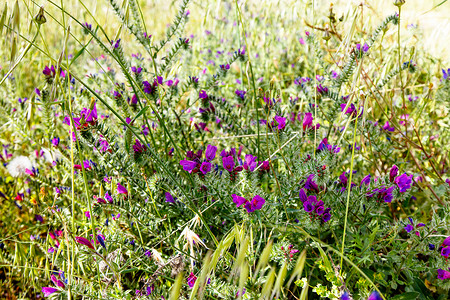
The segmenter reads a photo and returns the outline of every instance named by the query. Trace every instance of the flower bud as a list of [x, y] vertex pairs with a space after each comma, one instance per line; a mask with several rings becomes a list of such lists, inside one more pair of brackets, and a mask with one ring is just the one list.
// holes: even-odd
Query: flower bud
[[390, 181], [393, 182], [395, 178], [398, 174], [398, 167], [395, 165], [393, 165], [390, 171]]
[[95, 98], [93, 97], [92, 96], [89, 108], [89, 110], [93, 111], [92, 110], [94, 109], [95, 103]]
[[405, 0], [394, 0], [394, 5], [398, 7], [401, 7], [404, 3], [405, 5]]
[[328, 29], [326, 29], [324, 33], [323, 38], [325, 41], [328, 41], [331, 37]]
[[45, 22], [46, 24], [46, 19], [44, 15], [44, 10], [43, 6], [41, 6], [39, 11], [37, 15], [36, 15], [34, 19], [35, 19], [36, 22], [40, 25], [44, 24]]

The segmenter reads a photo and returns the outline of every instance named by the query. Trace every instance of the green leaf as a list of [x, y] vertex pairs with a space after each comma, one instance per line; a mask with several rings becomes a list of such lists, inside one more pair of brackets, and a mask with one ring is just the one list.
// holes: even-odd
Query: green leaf
[[92, 41], [93, 37], [91, 37], [89, 41], [78, 51], [75, 53], [69, 65], [69, 68], [77, 59], [77, 58], [83, 54], [86, 48], [90, 43]]
[[138, 114], [132, 119], [132, 122], [136, 120], [138, 118], [143, 114], [145, 113], [145, 112], [149, 107], [150, 106], [146, 106], [141, 110], [140, 110]]
[[400, 295], [398, 295], [392, 298], [392, 300], [414, 300], [418, 298], [419, 294], [418, 292], [407, 292]]

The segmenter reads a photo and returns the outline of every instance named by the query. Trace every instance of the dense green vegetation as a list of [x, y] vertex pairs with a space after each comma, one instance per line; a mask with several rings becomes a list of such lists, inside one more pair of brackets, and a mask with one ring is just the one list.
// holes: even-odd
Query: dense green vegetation
[[[0, 162], [0, 297], [7, 299], [34, 299], [41, 296], [57, 299], [308, 299], [448, 299], [450, 286], [449, 144], [450, 70], [442, 58], [431, 55], [420, 39], [420, 27], [402, 22], [403, 1], [394, 1], [383, 13], [381, 19], [365, 6], [334, 7], [309, 1], [273, 3], [232, 1], [153, 3], [131, 0], [86, 3], [75, 1], [49, 1], [41, 8], [33, 0], [6, 4], [0, 19], [0, 96]], [[170, 24], [168, 17], [177, 8]], [[434, 8], [441, 10], [446, 0]]]

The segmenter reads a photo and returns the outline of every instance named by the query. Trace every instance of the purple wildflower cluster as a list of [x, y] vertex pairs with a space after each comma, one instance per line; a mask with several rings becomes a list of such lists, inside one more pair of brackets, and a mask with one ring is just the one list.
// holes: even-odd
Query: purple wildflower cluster
[[[73, 117], [74, 124], [77, 130], [85, 130], [87, 129], [89, 125], [95, 125], [97, 121], [98, 116], [97, 113], [96, 104], [94, 101], [90, 108], [83, 108], [80, 112], [80, 116], [78, 117]], [[63, 120], [63, 124], [70, 125], [70, 118], [67, 114]]]
[[180, 163], [183, 167], [184, 170], [190, 173], [196, 173], [201, 172], [204, 176], [211, 171], [212, 167], [211, 161], [216, 157], [217, 146], [208, 145], [205, 154], [205, 160], [202, 161], [202, 156], [203, 152], [200, 149], [196, 154], [192, 151], [187, 151], [187, 159], [180, 161]]
[[146, 152], [147, 148], [146, 145], [141, 144], [139, 140], [137, 139], [136, 138], [135, 143], [132, 147], [133, 147], [134, 155], [135, 159], [138, 159], [142, 154]]
[[269, 126], [272, 130], [276, 130], [281, 131], [285, 129], [286, 125], [286, 118], [279, 116], [275, 116]]
[[[51, 65], [50, 67], [46, 66], [42, 72], [44, 74], [46, 82], [50, 84], [51, 84], [56, 75], [56, 71], [55, 66]], [[65, 77], [65, 72], [60, 68], [59, 72], [60, 77]]]
[[265, 203], [265, 199], [258, 195], [254, 196], [251, 201], [249, 201], [243, 197], [235, 194], [232, 195], [233, 201], [237, 207], [243, 206], [247, 211], [249, 213], [253, 212], [256, 210], [260, 210], [263, 206]]
[[450, 68], [446, 69], [448, 70], [442, 69], [443, 77], [444, 80], [450, 80]]
[[294, 254], [299, 252], [299, 250], [298, 249], [294, 249], [294, 247], [291, 243], [286, 249], [284, 246], [281, 246], [281, 251], [282, 249], [285, 259], [289, 262], [291, 262], [293, 259]]
[[[238, 173], [245, 169], [250, 172], [252, 172], [259, 166], [261, 166], [261, 172], [267, 171], [270, 169], [268, 161], [257, 161], [257, 157], [250, 154], [247, 154], [243, 163], [240, 157], [241, 148], [236, 154], [236, 148], [231, 148], [229, 152], [224, 150], [220, 153], [223, 168], [230, 173], [231, 180], [234, 181]], [[179, 161], [184, 170], [190, 173], [197, 173], [202, 176], [204, 176], [212, 170], [212, 165], [211, 161], [216, 158], [217, 147], [212, 145], [207, 145], [207, 148], [205, 152], [205, 159], [202, 159], [203, 151], [199, 150], [196, 154], [192, 151], [187, 151], [186, 159]], [[216, 165], [216, 172], [218, 169], [218, 165]], [[236, 166], [236, 161], [240, 164]]]
[[164, 78], [160, 76], [156, 76], [158, 77], [153, 80], [153, 83], [149, 83], [148, 81], [144, 81], [142, 82], [143, 86], [143, 89], [144, 93], [152, 95], [154, 95], [156, 91], [157, 86], [159, 85], [163, 85], [163, 82]]
[[383, 185], [374, 189], [365, 194], [370, 198], [375, 197], [377, 200], [377, 202], [382, 200], [385, 202], [390, 203], [393, 198], [393, 192], [397, 187], [400, 193], [403, 193], [410, 189], [412, 185], [412, 179], [413, 175], [409, 176], [405, 173], [399, 176], [398, 176], [398, 168], [395, 164], [390, 168], [389, 177], [390, 182], [396, 184], [389, 187]]
[[313, 179], [315, 175], [311, 174], [307, 179], [304, 188], [300, 188], [299, 197], [303, 204], [303, 209], [304, 207], [305, 212], [309, 213], [311, 218], [316, 220], [320, 219], [324, 223], [329, 221], [331, 218], [331, 208], [325, 208], [323, 200], [318, 200], [318, 196], [314, 195], [307, 195], [307, 191], [310, 191], [314, 193], [319, 193], [319, 188], [317, 184]]
[[424, 223], [419, 223], [415, 225], [414, 222], [414, 220], [410, 217], [408, 218], [409, 222], [404, 228], [407, 233], [409, 233], [415, 229], [416, 229], [414, 233], [419, 237], [420, 237], [420, 233], [418, 229], [426, 226]]
[[331, 153], [339, 153], [341, 148], [334, 145], [328, 144], [328, 142], [327, 138], [324, 138], [318, 146], [317, 150], [320, 152], [321, 151], [327, 150]]

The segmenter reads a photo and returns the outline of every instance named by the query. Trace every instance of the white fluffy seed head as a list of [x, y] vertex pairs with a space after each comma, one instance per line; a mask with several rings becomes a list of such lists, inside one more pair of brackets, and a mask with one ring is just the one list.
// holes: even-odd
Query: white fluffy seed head
[[12, 177], [20, 177], [26, 174], [25, 170], [27, 169], [31, 170], [32, 168], [32, 163], [28, 157], [24, 156], [18, 156], [13, 159], [8, 163], [7, 168], [8, 171]]

